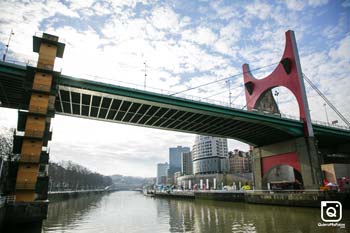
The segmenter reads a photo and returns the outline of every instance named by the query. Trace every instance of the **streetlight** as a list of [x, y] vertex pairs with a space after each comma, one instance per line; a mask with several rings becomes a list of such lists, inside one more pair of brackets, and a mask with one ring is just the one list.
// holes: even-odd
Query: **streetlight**
[[329, 125], [329, 121], [326, 107], [327, 106], [325, 102], [323, 105], [325, 109], [325, 113], [328, 126]]
[[232, 96], [230, 85], [230, 80], [226, 80], [227, 85], [228, 83], [229, 95], [229, 105], [231, 108], [232, 105], [231, 95]]
[[146, 69], [146, 62], [144, 62], [144, 90], [146, 90], [146, 80], [147, 76]]
[[278, 99], [279, 93], [276, 89], [274, 93], [274, 95], [276, 96], [277, 106], [278, 104]]
[[9, 37], [8, 42], [6, 46], [6, 50], [4, 54], [3, 55], [3, 61], [7, 60], [6, 59], [6, 56], [8, 52], [9, 47], [12, 35], [14, 35], [14, 33], [12, 29], [11, 30]]

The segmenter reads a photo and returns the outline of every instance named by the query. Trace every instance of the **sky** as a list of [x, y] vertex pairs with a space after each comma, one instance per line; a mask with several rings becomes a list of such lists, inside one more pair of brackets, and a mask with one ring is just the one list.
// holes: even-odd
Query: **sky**
[[[267, 1], [228, 1], [212, 0], [187, 1], [123, 0], [83, 1], [63, 0], [11, 1], [1, 0], [0, 5], [0, 52], [5, 53], [11, 29], [15, 32], [10, 41], [7, 60], [20, 62], [35, 61], [38, 55], [32, 52], [32, 36], [37, 33], [45, 32], [59, 36], [66, 45], [63, 59], [56, 59], [55, 69], [67, 75], [121, 85], [137, 85], [139, 89], [144, 89], [146, 72], [146, 90], [167, 93], [180, 92], [199, 85], [233, 76], [229, 79], [182, 93], [184, 94], [204, 98], [208, 98], [229, 103], [229, 87], [232, 105], [245, 106], [243, 86], [242, 64], [249, 63], [251, 69], [269, 66], [252, 74], [257, 78], [262, 78], [270, 73], [281, 58], [284, 48], [286, 30], [294, 30], [297, 41], [302, 70], [347, 119], [350, 119], [349, 91], [350, 83], [350, 1], [309, 0]], [[91, 170], [107, 175], [117, 174], [137, 176], [156, 176], [156, 163], [168, 161], [168, 148], [179, 145], [192, 147], [196, 135], [62, 116], [56, 114], [53, 120], [53, 139], [49, 144], [51, 161], [71, 160], [84, 166]], [[344, 125], [339, 118], [309, 86], [305, 83], [312, 119], [324, 122], [338, 120], [340, 125]], [[294, 97], [289, 90], [278, 86], [273, 92], [278, 91], [279, 95], [275, 97], [281, 112], [298, 117], [298, 106]], [[16, 127], [17, 111], [0, 108], [0, 128]], [[248, 150], [248, 145], [229, 139], [229, 150], [235, 149]]]

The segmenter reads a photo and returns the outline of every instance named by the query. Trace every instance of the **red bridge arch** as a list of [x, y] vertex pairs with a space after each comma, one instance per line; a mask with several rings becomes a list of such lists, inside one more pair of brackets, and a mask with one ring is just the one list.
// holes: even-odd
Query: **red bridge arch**
[[254, 78], [250, 71], [248, 63], [243, 65], [243, 69], [246, 99], [248, 111], [254, 109], [258, 102], [260, 97], [267, 91], [278, 86], [282, 86], [290, 90], [296, 98], [299, 108], [300, 119], [305, 123], [305, 136], [313, 136], [313, 132], [311, 122], [306, 94], [304, 84], [295, 37], [293, 31], [290, 30], [285, 33], [286, 37], [286, 40], [284, 53], [280, 62], [272, 73], [263, 79], [257, 80], [259, 79]]

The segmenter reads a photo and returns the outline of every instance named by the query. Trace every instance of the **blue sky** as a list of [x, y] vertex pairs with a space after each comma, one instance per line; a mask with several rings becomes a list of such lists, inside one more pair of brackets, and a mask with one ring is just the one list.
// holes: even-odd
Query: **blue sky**
[[[350, 1], [309, 0], [269, 1], [138, 1], [131, 0], [109, 1], [7, 1], [3, 0], [0, 4], [0, 51], [4, 52], [12, 28], [14, 32], [9, 48], [8, 59], [23, 61], [37, 59], [36, 55], [32, 51], [32, 35], [38, 32], [48, 32], [58, 36], [64, 40], [66, 47], [63, 59], [58, 59], [56, 68], [61, 69], [64, 74], [116, 84], [120, 84], [120, 81], [138, 85], [143, 88], [145, 62], [147, 74], [146, 86], [149, 91], [153, 88], [163, 89], [163, 94], [167, 91], [178, 92], [195, 86], [241, 73], [241, 65], [248, 62], [252, 69], [276, 63], [280, 60], [284, 49], [284, 32], [290, 29], [295, 31], [303, 71], [339, 110], [345, 117], [350, 118], [350, 107], [347, 94], [350, 82]], [[177, 145], [192, 146], [194, 139], [193, 135], [78, 119], [60, 116], [54, 118], [54, 136], [51, 145], [51, 160], [56, 161], [69, 159], [88, 167], [92, 170], [108, 174], [120, 173], [130, 175], [155, 176], [155, 163], [166, 161], [168, 157], [168, 147]], [[330, 121], [339, 119], [328, 106], [324, 107], [322, 99], [306, 85], [312, 120], [326, 121], [326, 110]], [[228, 84], [223, 81], [183, 93], [201, 97], [212, 96], [214, 100], [228, 102]], [[294, 98], [285, 88], [276, 88], [280, 93], [277, 100], [282, 112], [298, 116], [298, 107]], [[233, 104], [245, 106], [245, 97], [242, 91], [243, 77], [239, 75], [230, 79]], [[0, 109], [0, 127], [16, 127], [16, 112]], [[275, 66], [252, 73], [258, 78], [262, 78], [271, 72]], [[247, 145], [231, 140], [229, 144], [231, 150], [235, 148], [248, 149]], [[87, 126], [95, 130], [94, 136], [88, 135], [86, 130]]]

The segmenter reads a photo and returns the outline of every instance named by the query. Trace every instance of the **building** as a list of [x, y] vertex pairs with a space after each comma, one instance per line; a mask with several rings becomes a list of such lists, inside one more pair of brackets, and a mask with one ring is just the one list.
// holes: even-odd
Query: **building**
[[193, 168], [192, 153], [190, 152], [183, 152], [181, 155], [181, 171], [182, 175], [192, 175], [193, 173]]
[[162, 185], [166, 185], [167, 183], [167, 176], [165, 175], [166, 176], [161, 176], [158, 184]]
[[192, 152], [193, 166], [193, 170], [194, 174], [206, 174], [221, 173], [229, 172], [228, 159], [227, 139], [208, 136], [197, 135], [195, 141]]
[[165, 163], [158, 163], [157, 166], [157, 177], [156, 184], [166, 184], [166, 180], [167, 174], [169, 168], [169, 164], [167, 162]]
[[230, 173], [247, 173], [251, 172], [250, 157], [250, 156], [249, 152], [238, 151], [237, 149], [232, 152], [229, 152], [229, 159]]
[[170, 183], [174, 183], [174, 176], [175, 172], [181, 171], [181, 154], [185, 152], [190, 152], [190, 148], [188, 147], [176, 146], [178, 147], [169, 148], [169, 165], [168, 174], [168, 179]]
[[176, 184], [179, 177], [181, 177], [181, 171], [177, 171], [176, 173], [175, 171], [174, 178], [174, 184]]

